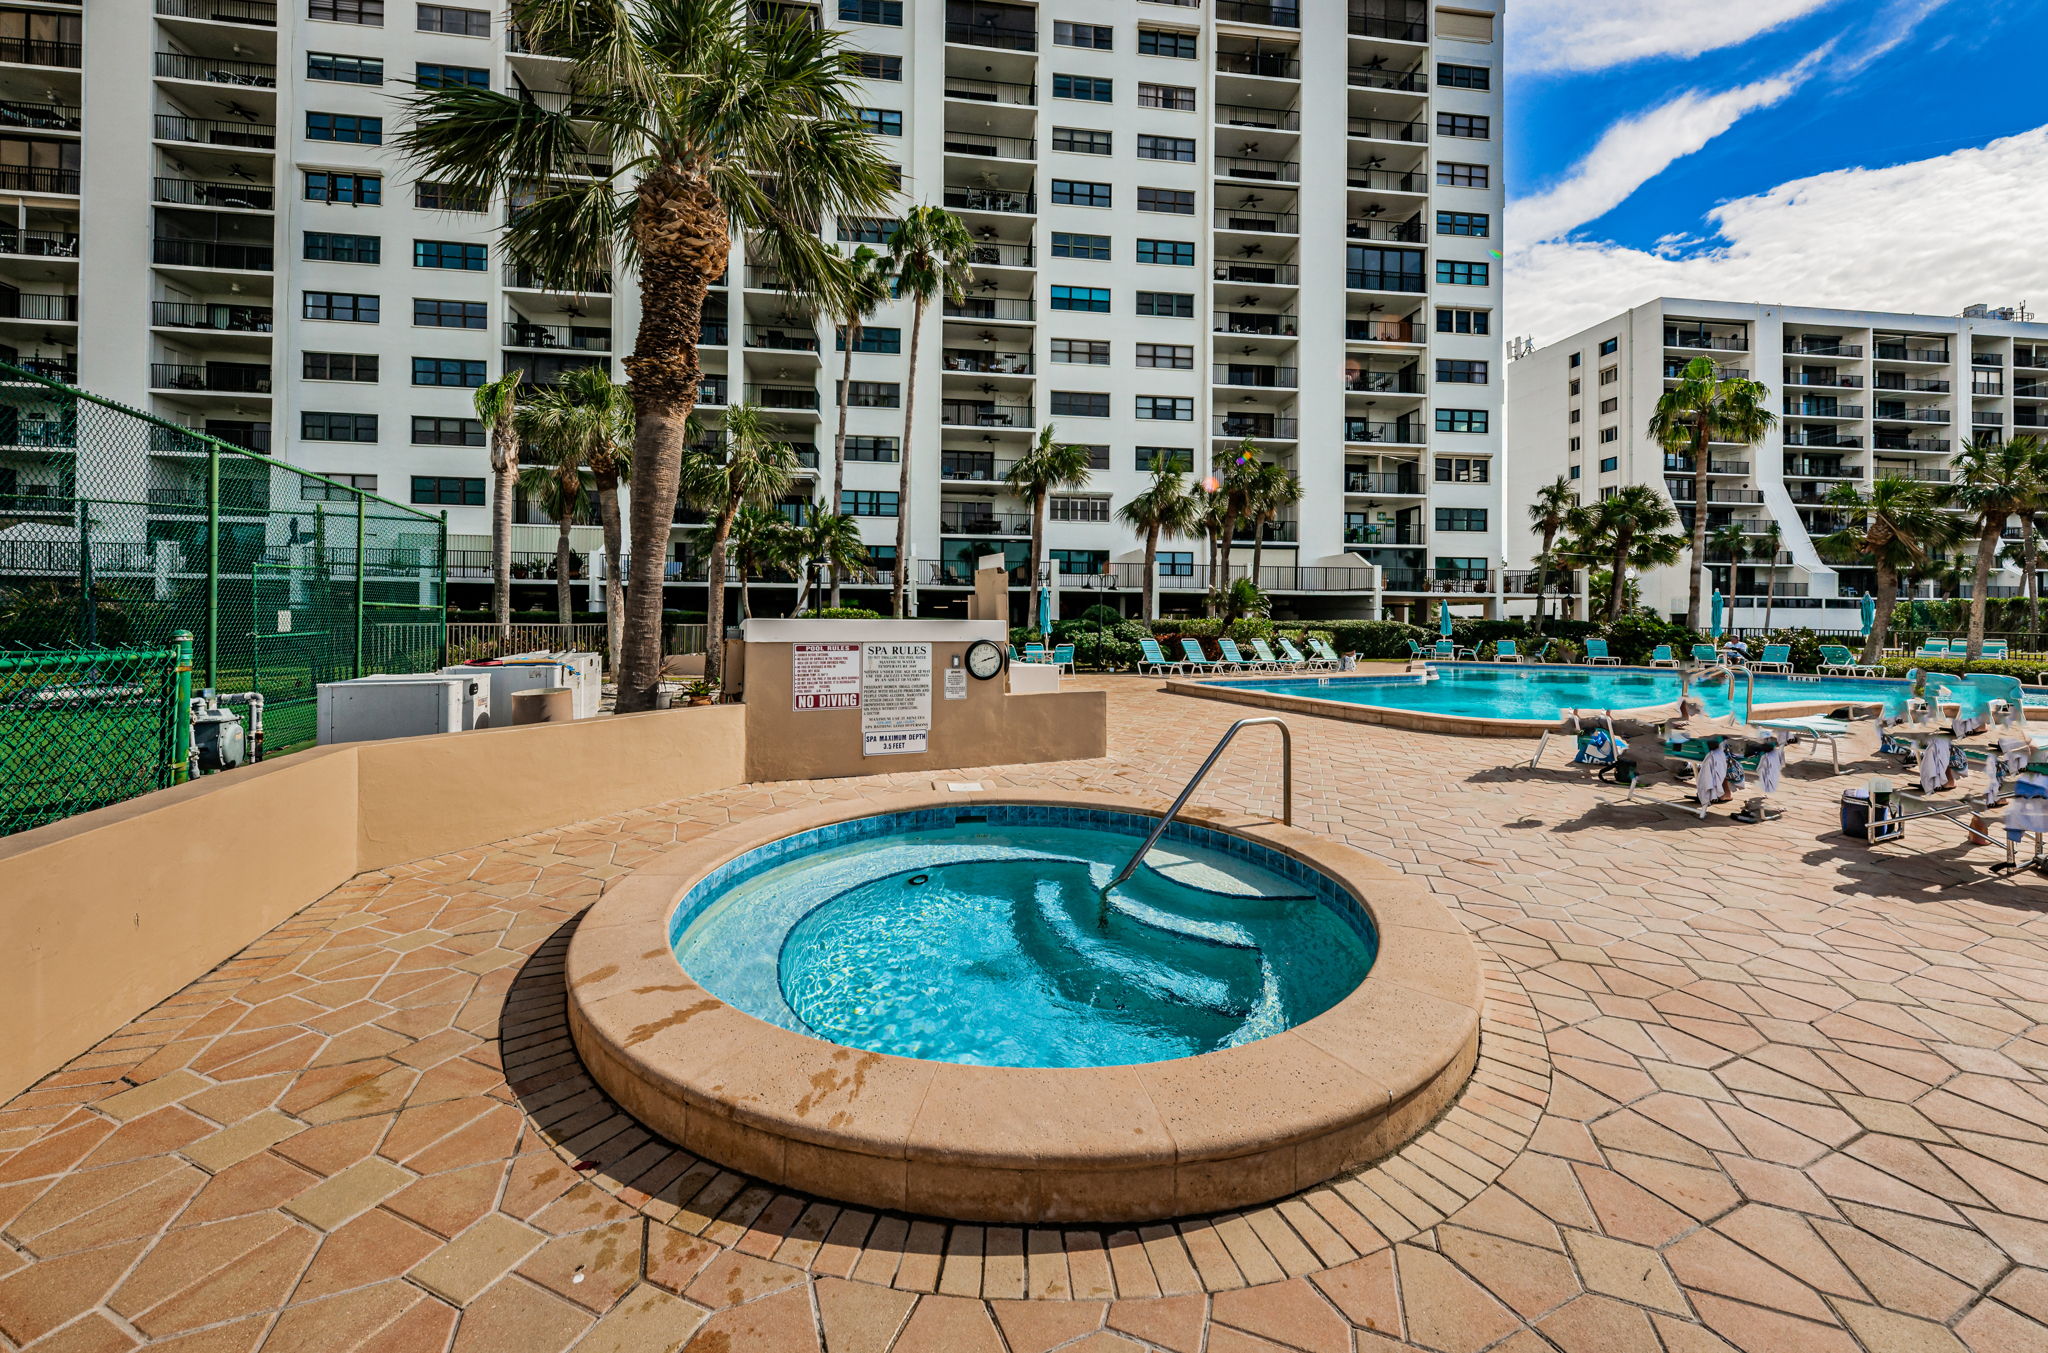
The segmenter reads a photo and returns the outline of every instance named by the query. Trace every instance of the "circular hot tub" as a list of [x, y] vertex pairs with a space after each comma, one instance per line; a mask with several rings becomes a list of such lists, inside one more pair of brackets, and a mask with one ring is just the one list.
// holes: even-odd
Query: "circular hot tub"
[[1173, 823], [1127, 882], [1105, 888], [1156, 822], [1157, 808], [1107, 796], [943, 795], [868, 802], [836, 812], [764, 818], [712, 834], [614, 886], [581, 922], [568, 958], [571, 1032], [593, 1076], [633, 1114], [684, 1148], [777, 1183], [872, 1207], [1008, 1222], [1142, 1220], [1238, 1207], [1286, 1195], [1393, 1150], [1432, 1119], [1461, 1087], [1476, 1054], [1479, 994], [1476, 958], [1461, 926], [1421, 888], [1352, 849], [1291, 828], [1194, 812]]

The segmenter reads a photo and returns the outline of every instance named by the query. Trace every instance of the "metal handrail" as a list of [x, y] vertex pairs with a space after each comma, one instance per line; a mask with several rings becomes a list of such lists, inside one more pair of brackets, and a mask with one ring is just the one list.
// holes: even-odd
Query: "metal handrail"
[[1256, 717], [1239, 720], [1230, 727], [1141, 845], [1122, 869], [1103, 889], [1104, 896], [1129, 878], [1188, 801], [1197, 787], [1238, 732], [1249, 726], [1270, 724], [1281, 731], [1283, 755], [1282, 822], [1292, 825], [1293, 792], [1291, 730], [1286, 721], [1276, 717]]

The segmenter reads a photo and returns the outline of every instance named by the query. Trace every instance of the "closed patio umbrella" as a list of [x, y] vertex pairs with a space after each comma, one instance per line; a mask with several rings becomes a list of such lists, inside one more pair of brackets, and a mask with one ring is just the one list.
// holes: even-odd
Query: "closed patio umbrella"
[[1718, 643], [1723, 631], [1725, 599], [1722, 592], [1718, 588], [1713, 591], [1711, 598], [1711, 633], [1714, 640]]
[[1865, 637], [1869, 636], [1873, 628], [1876, 615], [1876, 604], [1873, 596], [1866, 593], [1861, 599], [1860, 605], [1862, 626], [1862, 632]]
[[1442, 638], [1448, 639], [1452, 637], [1453, 629], [1452, 616], [1447, 602], [1440, 602], [1439, 633]]

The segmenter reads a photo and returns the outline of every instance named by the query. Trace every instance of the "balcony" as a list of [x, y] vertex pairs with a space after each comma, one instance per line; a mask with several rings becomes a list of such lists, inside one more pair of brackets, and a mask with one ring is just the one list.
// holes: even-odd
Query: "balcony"
[[1683, 330], [1667, 328], [1664, 334], [1664, 346], [1671, 348], [1720, 351], [1748, 351], [1749, 345], [1745, 334], [1716, 334], [1695, 330]]
[[30, 257], [77, 258], [79, 250], [79, 236], [76, 232], [23, 230], [11, 224], [0, 226], [0, 253]]
[[744, 345], [749, 349], [818, 353], [820, 349], [820, 342], [815, 332], [807, 332], [800, 329], [786, 329], [776, 326], [762, 326], [748, 325], [744, 330]]
[[1352, 166], [1347, 170], [1347, 186], [1352, 189], [1420, 195], [1429, 193], [1429, 177], [1421, 172], [1403, 172]]
[[612, 344], [609, 326], [560, 325], [538, 323], [515, 318], [504, 325], [504, 343], [509, 347], [546, 350], [561, 349], [589, 352], [610, 352]]
[[0, 165], [0, 189], [47, 194], [78, 195], [80, 187], [80, 174], [78, 170], [51, 167], [16, 165]]
[[[1299, 214], [1288, 212], [1267, 212], [1244, 207], [1217, 209], [1214, 215], [1214, 226], [1219, 230], [1241, 233], [1272, 234], [1299, 234]], [[1247, 202], [1256, 201], [1257, 197], [1250, 197]]]
[[238, 210], [270, 211], [274, 209], [275, 195], [272, 186], [226, 181], [208, 181], [159, 176], [153, 180], [153, 199], [158, 202], [175, 205]]
[[749, 384], [745, 386], [745, 401], [762, 408], [773, 410], [817, 410], [820, 406], [819, 394], [815, 387], [771, 384]]
[[2033, 428], [2048, 427], [2048, 413], [2032, 408], [2015, 409], [2013, 420], [2014, 426]]
[[1297, 368], [1291, 367], [1232, 363], [1215, 365], [1212, 370], [1212, 380], [1215, 385], [1277, 389], [1292, 389], [1298, 387]]
[[1893, 422], [1911, 422], [1946, 425], [1953, 421], [1951, 413], [1945, 409], [1913, 407], [1909, 406], [1880, 404], [1876, 407], [1875, 417], [1878, 421]]
[[1033, 406], [1027, 403], [951, 399], [941, 401], [941, 423], [948, 426], [982, 428], [1028, 429], [1035, 426]]
[[1426, 440], [1421, 422], [1407, 419], [1379, 420], [1347, 417], [1344, 421], [1344, 439], [1347, 443], [1360, 444], [1382, 443], [1387, 444], [1420, 445]]
[[[1765, 500], [1761, 490], [1744, 489], [1710, 485], [1708, 489], [1708, 503], [1713, 504], [1762, 504]], [[1675, 502], [1688, 503], [1697, 501], [1696, 485], [1689, 481], [1667, 481], [1667, 493]]]
[[943, 533], [953, 535], [998, 536], [1029, 536], [1031, 529], [1031, 516], [1024, 513], [1003, 513], [981, 503], [941, 503], [941, 527]]
[[944, 98], [968, 101], [1033, 107], [1036, 103], [1036, 84], [962, 78], [949, 75], [944, 80]]
[[[1263, 539], [1266, 544], [1297, 544], [1299, 536], [1298, 522], [1277, 520], [1264, 524]], [[1232, 544], [1250, 546], [1256, 543], [1254, 525], [1240, 522], [1233, 534]]]
[[1288, 28], [1300, 28], [1299, 11], [1296, 5], [1284, 3], [1270, 3], [1265, 0], [1217, 0], [1216, 11], [1219, 20], [1230, 22]]
[[949, 17], [945, 31], [945, 40], [950, 43], [1002, 50], [1035, 52], [1037, 48], [1036, 27], [985, 19], [958, 20]]
[[1863, 376], [1837, 372], [1825, 373], [1796, 373], [1788, 371], [1784, 376], [1784, 384], [1798, 386], [1825, 388], [1862, 388], [1865, 383]]
[[1945, 468], [1923, 468], [1907, 466], [1880, 466], [1875, 469], [1878, 477], [1888, 477], [1905, 479], [1918, 482], [1939, 483], [1950, 483], [1952, 478], [1951, 471]]
[[1343, 380], [1344, 391], [1354, 393], [1419, 394], [1423, 392], [1423, 378], [1420, 372], [1412, 370], [1398, 371], [1353, 371], [1346, 374]]
[[77, 356], [73, 355], [50, 358], [43, 357], [17, 358], [12, 360], [11, 364], [30, 374], [69, 384], [75, 384], [77, 379]]
[[1440, 594], [1486, 594], [1492, 590], [1493, 574], [1489, 571], [1389, 569], [1383, 571], [1383, 590], [1393, 592]]
[[1282, 109], [1255, 105], [1225, 104], [1216, 105], [1215, 120], [1218, 125], [1239, 128], [1292, 131], [1299, 130], [1301, 125], [1300, 112], [1295, 109]]
[[1426, 22], [1406, 14], [1391, 14], [1387, 12], [1389, 5], [1354, 3], [1348, 8], [1347, 29], [1350, 35], [1419, 43], [1428, 41]]
[[1786, 400], [1783, 411], [1788, 416], [1806, 418], [1860, 419], [1865, 413], [1864, 406], [1840, 403], [1833, 401], [1812, 401]]
[[1986, 377], [1980, 376], [1972, 380], [1971, 390], [1972, 396], [1985, 397], [2002, 397], [2006, 392], [2002, 377]]
[[277, 27], [277, 7], [268, 0], [155, 0], [156, 13], [164, 16], [268, 27]]
[[60, 104], [31, 102], [9, 99], [0, 99], [0, 127], [18, 130], [76, 132], [83, 130], [81, 109]]
[[152, 363], [150, 381], [152, 388], [164, 390], [267, 394], [271, 392], [271, 368], [269, 364], [208, 362], [203, 364]]
[[1425, 229], [1419, 218], [1404, 221], [1367, 218], [1348, 221], [1345, 228], [1346, 239], [1379, 242], [1412, 243], [1425, 243], [1427, 238]]
[[[1353, 521], [1347, 523], [1344, 534], [1344, 541], [1347, 545], [1370, 546], [1411, 545], [1424, 543], [1424, 533], [1419, 524], [1390, 522], [1382, 523], [1369, 523]], [[1411, 576], [1421, 576], [1420, 571], [1408, 570]], [[1405, 590], [1420, 590], [1418, 587]]]
[[1903, 452], [1948, 454], [1952, 446], [1951, 440], [1944, 438], [1919, 438], [1901, 435], [1887, 435], [1880, 431], [1872, 443], [1874, 450], [1882, 452]]
[[1025, 376], [1034, 374], [1034, 356], [1030, 351], [1016, 350], [1007, 351], [946, 348], [942, 350], [942, 369], [947, 372]]
[[1930, 378], [1910, 378], [1900, 373], [1878, 372], [1872, 388], [1882, 391], [1894, 391], [1947, 394], [1952, 391], [1952, 382], [1946, 379]]
[[1411, 321], [1397, 320], [1347, 319], [1345, 333], [1346, 342], [1368, 342], [1410, 344], [1421, 344], [1427, 341], [1424, 331]]
[[1360, 494], [1384, 496], [1423, 496], [1426, 491], [1419, 474], [1381, 473], [1354, 470], [1347, 471], [1344, 491], [1349, 494]]
[[152, 304], [152, 324], [156, 326], [222, 332], [270, 333], [273, 329], [273, 307], [237, 304], [218, 304], [157, 301]]
[[1214, 281], [1242, 285], [1295, 286], [1299, 284], [1300, 276], [1299, 265], [1290, 263], [1277, 263], [1263, 264], [1243, 262], [1215, 264], [1212, 274]]
[[82, 65], [82, 44], [11, 36], [0, 38], [0, 63], [79, 69]]
[[[1666, 361], [1663, 372], [1664, 379], [1671, 381], [1683, 379], [1688, 361]], [[1752, 373], [1749, 369], [1717, 364], [1720, 377], [1724, 379], [1749, 379]]]
[[243, 148], [274, 148], [276, 141], [275, 125], [268, 123], [202, 118], [160, 113], [153, 116], [155, 139], [188, 143]]
[[78, 317], [78, 299], [76, 295], [16, 291], [11, 289], [0, 289], [0, 318], [39, 321], [75, 322]]
[[1429, 91], [1429, 77], [1420, 69], [1404, 71], [1387, 69], [1374, 65], [1354, 65], [1348, 68], [1347, 82], [1350, 87], [1422, 94]]
[[1346, 269], [1346, 289], [1418, 294], [1426, 292], [1428, 286], [1421, 273], [1415, 272], [1362, 269]]
[[1013, 322], [1032, 322], [1035, 314], [1035, 306], [1032, 299], [969, 297], [957, 302], [947, 301], [942, 304], [942, 313], [945, 318]]
[[[610, 294], [613, 279], [607, 274], [592, 274], [565, 279], [565, 284], [559, 285], [524, 265], [508, 265], [505, 271], [505, 285], [512, 288], [547, 291], [562, 294]], [[723, 285], [722, 277], [711, 285]]]
[[1825, 447], [1844, 449], [1859, 449], [1865, 444], [1861, 434], [1844, 434], [1829, 430], [1804, 430], [1787, 432], [1784, 437], [1784, 445], [1816, 448]]
[[729, 323], [722, 319], [706, 319], [701, 322], [698, 343], [700, 347], [711, 346], [725, 346], [729, 341]]
[[158, 77], [236, 86], [274, 88], [278, 85], [275, 64], [249, 62], [171, 52], [157, 52], [154, 71]]
[[1267, 413], [1238, 413], [1217, 416], [1213, 420], [1213, 436], [1218, 438], [1292, 440], [1298, 438], [1298, 422], [1296, 418]]
[[2048, 348], [2042, 348], [2021, 346], [2014, 349], [2013, 363], [2014, 369], [2048, 369]]
[[729, 403], [729, 385], [726, 377], [721, 374], [708, 374], [700, 379], [697, 401], [699, 405], [724, 406]]
[[1300, 178], [1299, 162], [1253, 157], [1224, 155], [1216, 158], [1214, 175], [1219, 178], [1243, 181], [1297, 183]]
[[1407, 143], [1426, 143], [1429, 138], [1428, 124], [1419, 120], [1404, 121], [1367, 116], [1350, 116], [1347, 121], [1348, 136], [1367, 139], [1395, 141]]
[[948, 209], [995, 213], [1033, 215], [1037, 209], [1036, 195], [1033, 191], [948, 185], [944, 190], [944, 204]]
[[959, 131], [948, 128], [944, 134], [943, 147], [946, 154], [1024, 161], [1036, 160], [1036, 144], [1034, 138], [996, 135], [986, 133]]
[[992, 483], [1001, 481], [1015, 460], [998, 458], [991, 452], [980, 452], [944, 450], [941, 454], [940, 476], [942, 480], [959, 482]]
[[1945, 364], [1951, 361], [1951, 351], [1943, 346], [1934, 348], [1897, 343], [1878, 342], [1875, 346], [1875, 356], [1877, 360]]
[[1832, 338], [1804, 337], [1787, 337], [1784, 344], [1784, 352], [1789, 355], [1852, 358], [1861, 358], [1866, 350], [1860, 345], [1844, 343]]
[[198, 240], [158, 237], [153, 242], [153, 261], [160, 265], [244, 271], [270, 271], [274, 266], [274, 251], [272, 246], [210, 240]]
[[1813, 458], [1785, 457], [1783, 463], [1783, 473], [1786, 478], [1861, 479], [1864, 472], [1858, 467], [1846, 467], [1840, 460], [1829, 458]]
[[77, 444], [77, 427], [74, 418], [21, 417], [10, 408], [0, 408], [0, 446], [44, 448], [75, 448]]
[[1301, 64], [1292, 47], [1282, 50], [1218, 50], [1213, 53], [1216, 71], [1222, 73], [1291, 80], [1300, 80]]
[[997, 242], [979, 242], [972, 246], [969, 257], [970, 262], [977, 267], [1035, 267], [1035, 250], [1033, 245]]
[[[1745, 461], [1710, 460], [1708, 473], [1714, 475], [1731, 475], [1748, 476], [1752, 465]], [[1668, 472], [1695, 474], [1695, 462], [1690, 456], [1667, 454], [1663, 457], [1663, 469]]]
[[1289, 312], [1263, 312], [1235, 310], [1217, 314], [1212, 324], [1213, 331], [1219, 333], [1260, 336], [1293, 337], [1297, 335], [1297, 316]]

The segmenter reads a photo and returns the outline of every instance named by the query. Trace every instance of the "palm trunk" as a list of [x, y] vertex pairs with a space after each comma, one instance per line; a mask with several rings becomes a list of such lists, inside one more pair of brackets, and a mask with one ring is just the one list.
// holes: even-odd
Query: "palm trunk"
[[493, 495], [491, 515], [493, 572], [493, 616], [501, 643], [509, 643], [511, 606], [511, 533], [519, 467], [516, 443], [502, 433], [493, 432], [492, 446]]
[[1871, 632], [1859, 660], [1867, 664], [1875, 664], [1882, 653], [1892, 612], [1896, 604], [1899, 585], [1897, 571], [1879, 560], [1874, 560], [1877, 585], [1874, 616]]
[[906, 586], [909, 564], [913, 445], [913, 435], [922, 329], [927, 300], [921, 296], [915, 301], [904, 402], [904, 429], [899, 454], [899, 493], [894, 576], [892, 580], [892, 614], [897, 618], [905, 618]]
[[[1034, 494], [1032, 507], [1033, 517], [1030, 543], [1032, 588], [1031, 601], [1031, 618], [1034, 624], [1039, 611], [1039, 590], [1040, 586], [1051, 587], [1048, 575], [1041, 584], [1041, 570], [1045, 568], [1044, 549], [1044, 537], [1047, 494], [1042, 490]], [[1050, 643], [1050, 623], [1057, 618], [1049, 615], [1047, 631], [1041, 638]]]
[[722, 651], [724, 638], [727, 543], [740, 502], [735, 496], [724, 505], [716, 522], [707, 567], [707, 641], [705, 678], [722, 689], [724, 668]]
[[2040, 600], [2038, 571], [2040, 566], [2034, 513], [2030, 510], [2022, 515], [2023, 531], [2023, 560], [2026, 571], [2025, 592], [2028, 602], [2028, 647], [2031, 652], [2037, 648], [2038, 614]]
[[750, 599], [750, 571], [746, 558], [742, 556], [737, 567], [740, 597], [739, 604], [739, 619], [743, 624], [751, 618]]
[[1966, 660], [1975, 661], [1980, 656], [1984, 638], [1989, 597], [1989, 578], [2003, 528], [2003, 518], [1988, 515], [1982, 525], [1973, 575], [1973, 589], [1969, 606]]
[[1266, 527], [1268, 518], [1262, 515], [1255, 520], [1254, 531], [1254, 550], [1250, 577], [1256, 586], [1261, 575], [1263, 546], [1263, 534]]
[[[862, 327], [858, 321], [851, 318], [845, 327], [846, 346], [838, 392], [838, 407], [831, 496], [832, 510], [835, 514], [843, 514], [843, 484], [848, 422], [847, 394], [850, 388], [851, 364]], [[841, 579], [838, 569], [828, 563], [830, 575], [830, 606], [835, 608], [841, 605]], [[900, 454], [907, 455], [907, 438]], [[904, 505], [899, 502], [899, 515], [905, 510]]]
[[1157, 618], [1156, 599], [1157, 594], [1156, 573], [1156, 563], [1160, 531], [1156, 524], [1146, 531], [1142, 593], [1143, 616], [1148, 623]]
[[1626, 562], [1632, 541], [1622, 540], [1617, 543], [1616, 552], [1612, 561], [1609, 592], [1607, 604], [1607, 618], [1610, 623], [1619, 618], [1625, 594]]
[[1556, 532], [1547, 530], [1543, 532], [1541, 552], [1537, 563], [1535, 620], [1534, 635], [1540, 638], [1543, 634], [1546, 615], [1546, 604], [1545, 600], [1551, 553], [1555, 540]]
[[[640, 180], [633, 230], [638, 247], [641, 314], [634, 353], [624, 360], [635, 410], [629, 531], [631, 565], [618, 661], [618, 712], [652, 709], [662, 669], [664, 578], [689, 417], [697, 400], [701, 371], [697, 350], [708, 283], [729, 264], [730, 245], [723, 206], [702, 179], [683, 180], [658, 172]], [[707, 608], [707, 676], [722, 668], [723, 618]]]
[[1693, 520], [1687, 628], [1698, 633], [1702, 612], [1702, 566], [1706, 551], [1709, 488], [1710, 449], [1709, 432], [1702, 417], [1696, 421], [1694, 440], [1695, 459]]
[[607, 651], [615, 664], [622, 644], [623, 615], [623, 589], [620, 572], [623, 547], [623, 534], [619, 498], [619, 480], [616, 472], [607, 472], [596, 476], [596, 492], [606, 555], [606, 575], [604, 585]]
[[556, 549], [556, 597], [559, 623], [566, 629], [572, 622], [572, 603], [570, 579], [570, 547], [572, 518], [566, 515], [558, 519], [558, 537]]
[[1775, 567], [1766, 573], [1767, 594], [1766, 601], [1766, 618], [1765, 629], [1767, 638], [1773, 631], [1773, 619], [1775, 592]]

